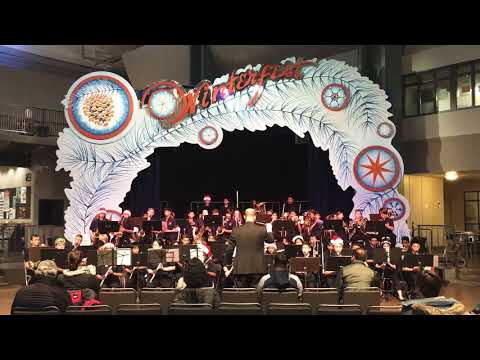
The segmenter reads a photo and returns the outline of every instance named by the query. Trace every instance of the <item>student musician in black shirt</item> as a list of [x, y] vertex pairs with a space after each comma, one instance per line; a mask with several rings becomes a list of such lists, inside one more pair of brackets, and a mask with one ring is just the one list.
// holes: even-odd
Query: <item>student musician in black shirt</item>
[[394, 223], [390, 216], [389, 215], [388, 210], [384, 208], [381, 208], [379, 212], [380, 216], [379, 222], [383, 222], [383, 226], [379, 231], [379, 235], [381, 238], [385, 237], [389, 237], [393, 245], [391, 246], [395, 246], [396, 242], [396, 237], [394, 233], [393, 234], [394, 228]]
[[199, 231], [202, 226], [200, 222], [196, 217], [194, 211], [189, 211], [191, 212], [188, 212], [186, 220], [187, 220], [187, 225], [185, 231], [185, 235], [191, 240], [193, 240], [195, 236]]
[[385, 257], [383, 261], [375, 264], [375, 267], [377, 271], [377, 282], [382, 279], [391, 279], [393, 288], [397, 292], [399, 300], [404, 301], [402, 290], [400, 286], [400, 268], [401, 264], [394, 264], [391, 257], [391, 252], [392, 244], [388, 238], [384, 238], [386, 239], [382, 242], [382, 246], [385, 251]]
[[228, 198], [223, 199], [224, 203], [222, 207], [220, 209], [220, 214], [221, 216], [225, 216], [228, 213], [232, 214], [231, 213], [233, 212], [233, 208], [230, 206], [230, 202]]
[[124, 210], [124, 211], [121, 216], [120, 223], [120, 232], [122, 233], [119, 244], [116, 245], [119, 247], [129, 247], [131, 242], [130, 240], [134, 231], [134, 225], [130, 218], [132, 213], [128, 210]]
[[244, 220], [241, 212], [239, 211], [241, 210], [236, 209], [234, 212], [234, 214], [232, 220], [233, 228], [239, 227], [240, 226], [244, 224]]
[[211, 201], [212, 199], [210, 195], [205, 195], [203, 199], [204, 203], [200, 208], [199, 212], [202, 213], [205, 209], [208, 213], [208, 215], [211, 215], [213, 208], [211, 204]]
[[162, 220], [162, 230], [164, 233], [164, 237], [166, 241], [168, 244], [172, 244], [176, 241], [178, 237], [178, 233], [180, 230], [177, 225], [172, 210], [168, 208], [164, 208], [164, 217]]
[[367, 253], [367, 263], [372, 270], [375, 270], [374, 257], [374, 253], [375, 249], [379, 247], [379, 242], [377, 237], [375, 236], [371, 236], [365, 249], [366, 249]]
[[420, 251], [421, 245], [417, 240], [412, 240], [410, 247], [410, 251], [406, 253], [403, 259], [402, 264], [402, 277], [406, 282], [408, 286], [409, 292], [413, 293], [415, 289], [419, 274], [421, 273], [421, 267], [417, 255], [420, 255]]

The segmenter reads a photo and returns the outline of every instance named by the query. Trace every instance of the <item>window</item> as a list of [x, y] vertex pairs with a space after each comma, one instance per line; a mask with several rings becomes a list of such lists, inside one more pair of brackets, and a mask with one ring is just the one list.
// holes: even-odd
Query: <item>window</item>
[[456, 93], [457, 101], [457, 108], [464, 108], [472, 106], [472, 84], [471, 69], [470, 65], [466, 65], [457, 67], [457, 95]]
[[404, 114], [406, 117], [424, 114], [429, 114], [460, 109], [470, 108], [474, 106], [480, 106], [480, 61], [473, 62], [454, 65], [425, 72], [410, 74], [403, 77], [404, 97]]
[[408, 116], [414, 116], [418, 114], [418, 106], [417, 102], [418, 96], [418, 90], [417, 85], [413, 85], [415, 86], [410, 86], [405, 88], [405, 115]]
[[479, 192], [475, 191], [464, 192], [464, 200], [465, 208], [464, 215], [465, 231], [478, 231], [480, 228], [480, 215], [479, 217], [480, 212], [479, 203], [480, 205], [479, 196]]

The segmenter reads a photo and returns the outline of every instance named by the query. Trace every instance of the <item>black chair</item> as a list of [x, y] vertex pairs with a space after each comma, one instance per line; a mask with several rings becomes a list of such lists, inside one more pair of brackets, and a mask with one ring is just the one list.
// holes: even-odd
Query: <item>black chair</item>
[[360, 305], [339, 305], [341, 304], [334, 305], [322, 304], [317, 307], [316, 315], [362, 315], [362, 309]]
[[140, 293], [140, 304], [152, 304], [156, 303], [161, 305], [163, 315], [167, 315], [168, 309], [170, 305], [173, 301], [175, 294], [175, 288], [143, 288]]
[[100, 291], [99, 298], [100, 302], [111, 307], [113, 314], [116, 314], [116, 309], [118, 305], [123, 304], [137, 304], [137, 293], [135, 289], [131, 288], [102, 288]]
[[36, 308], [16, 307], [11, 309], [11, 315], [60, 315], [61, 313], [60, 309], [58, 307], [54, 306], [50, 306], [48, 307], [40, 308]]
[[297, 289], [291, 288], [284, 289], [264, 288], [262, 291], [261, 299], [261, 303], [265, 312], [268, 304], [273, 303], [291, 304], [298, 303], [298, 293]]
[[222, 302], [231, 303], [258, 303], [259, 299], [258, 298], [257, 290], [254, 288], [224, 288], [222, 292]]
[[267, 315], [312, 315], [312, 305], [305, 303], [288, 304], [276, 303], [270, 303], [267, 307]]
[[99, 316], [106, 315], [112, 315], [112, 309], [110, 306], [106, 305], [93, 305], [89, 306], [69, 306], [66, 310], [65, 315], [86, 315], [84, 316], [93, 315], [101, 315]]
[[396, 305], [390, 306], [384, 305], [382, 306], [369, 306], [367, 309], [367, 315], [389, 315], [387, 316], [394, 315], [401, 315], [402, 313], [402, 306], [400, 305]]
[[217, 308], [214, 313], [217, 315], [263, 315], [263, 312], [260, 303], [230, 303], [222, 302]]
[[117, 308], [117, 315], [162, 315], [162, 309], [160, 304], [120, 304]]
[[338, 304], [339, 300], [339, 296], [338, 292], [336, 288], [305, 288], [303, 292], [302, 301], [303, 303], [307, 303], [311, 305], [313, 309], [313, 314], [315, 314], [317, 310], [318, 305], [323, 304]]
[[381, 299], [381, 294], [380, 289], [375, 287], [361, 288], [347, 288], [343, 291], [343, 304], [347, 305], [352, 304], [361, 305], [363, 313], [366, 313], [368, 306], [379, 306]]
[[174, 303], [170, 305], [168, 311], [168, 315], [214, 315], [213, 311], [213, 307], [209, 304], [204, 303], [194, 304], [186, 304]]

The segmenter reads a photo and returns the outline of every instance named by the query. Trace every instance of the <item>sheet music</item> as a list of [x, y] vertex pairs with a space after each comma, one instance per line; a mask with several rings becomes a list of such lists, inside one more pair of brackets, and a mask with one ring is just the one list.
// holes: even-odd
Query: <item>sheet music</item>
[[117, 251], [116, 261], [116, 265], [121, 266], [131, 266], [132, 262], [131, 249], [129, 248], [118, 248]]

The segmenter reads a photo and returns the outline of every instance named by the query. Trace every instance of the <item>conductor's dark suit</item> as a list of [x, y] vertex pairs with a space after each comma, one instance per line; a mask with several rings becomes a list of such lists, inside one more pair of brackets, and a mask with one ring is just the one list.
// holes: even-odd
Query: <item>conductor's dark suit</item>
[[238, 286], [243, 287], [255, 287], [261, 275], [265, 272], [264, 255], [264, 241], [269, 243], [274, 241], [273, 234], [266, 231], [266, 227], [262, 225], [257, 225], [251, 222], [248, 222], [243, 225], [233, 229], [230, 239], [236, 245], [236, 252], [233, 265], [233, 273], [239, 282]]

